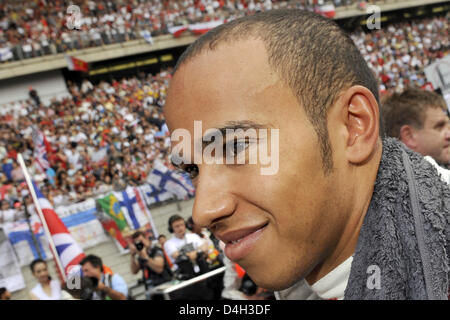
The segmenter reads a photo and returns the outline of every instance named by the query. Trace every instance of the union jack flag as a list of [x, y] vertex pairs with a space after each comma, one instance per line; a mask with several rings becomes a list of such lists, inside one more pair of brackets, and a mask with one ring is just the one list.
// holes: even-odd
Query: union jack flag
[[65, 274], [68, 275], [70, 271], [71, 267], [76, 267], [85, 256], [80, 246], [75, 241], [67, 228], [57, 214], [48, 200], [42, 194], [34, 181], [32, 182], [35, 191], [37, 199], [50, 233], [57, 252], [55, 254], [60, 261]]

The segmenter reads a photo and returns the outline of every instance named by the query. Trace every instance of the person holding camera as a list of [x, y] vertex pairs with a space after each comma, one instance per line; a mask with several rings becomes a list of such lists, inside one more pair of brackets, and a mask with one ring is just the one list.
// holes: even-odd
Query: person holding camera
[[[88, 297], [84, 297], [81, 299], [96, 300], [126, 300], [128, 295], [128, 288], [124, 279], [118, 273], [110, 274], [111, 273], [105, 274], [102, 261], [100, 257], [93, 255], [88, 255], [79, 263], [82, 266], [83, 278], [87, 278], [91, 281], [88, 287], [93, 287], [92, 293]], [[89, 291], [88, 289], [83, 291]]]
[[201, 257], [207, 256], [208, 252], [208, 243], [204, 241], [195, 233], [186, 233], [186, 222], [180, 215], [174, 215], [169, 218], [168, 224], [169, 226], [168, 231], [173, 234], [173, 237], [166, 241], [164, 245], [165, 251], [174, 265], [175, 270], [179, 269], [179, 264], [188, 258], [192, 264], [195, 274], [200, 273], [201, 271], [198, 263]]
[[[167, 255], [171, 260], [174, 265], [175, 276], [179, 280], [187, 280], [209, 271], [207, 260], [208, 250], [208, 244], [196, 234], [187, 232], [187, 226], [185, 221], [180, 215], [174, 215], [169, 218], [168, 225], [168, 231], [174, 235], [164, 243], [164, 249]], [[209, 300], [214, 299], [214, 290], [208, 286], [208, 281], [201, 281], [190, 286], [178, 291], [171, 293], [171, 299], [176, 300]]]
[[132, 236], [133, 241], [129, 246], [131, 257], [131, 270], [132, 274], [137, 274], [141, 269], [146, 290], [148, 285], [152, 286], [156, 286], [172, 279], [172, 273], [164, 256], [163, 250], [160, 247], [153, 245], [149, 238], [145, 237], [144, 233], [140, 231], [136, 231]]

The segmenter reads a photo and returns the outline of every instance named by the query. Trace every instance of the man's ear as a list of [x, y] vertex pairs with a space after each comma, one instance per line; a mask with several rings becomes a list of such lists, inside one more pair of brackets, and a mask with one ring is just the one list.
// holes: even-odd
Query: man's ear
[[417, 141], [416, 141], [413, 128], [409, 125], [403, 125], [400, 129], [399, 139], [409, 148], [413, 150], [416, 150], [417, 146]]
[[341, 96], [340, 100], [343, 119], [346, 126], [346, 151], [347, 159], [350, 163], [357, 164], [362, 164], [371, 158], [378, 146], [380, 126], [379, 119], [380, 116], [378, 103], [370, 90], [362, 86], [357, 85], [350, 88]]

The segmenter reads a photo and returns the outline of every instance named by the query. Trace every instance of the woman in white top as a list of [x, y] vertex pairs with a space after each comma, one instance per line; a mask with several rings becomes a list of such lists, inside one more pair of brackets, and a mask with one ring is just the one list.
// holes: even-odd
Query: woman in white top
[[38, 284], [30, 291], [30, 296], [32, 300], [62, 300], [62, 293], [61, 286], [60, 282], [56, 280], [52, 280], [48, 272], [47, 264], [44, 260], [40, 259], [36, 259], [30, 264], [31, 271], [34, 277], [38, 280]]

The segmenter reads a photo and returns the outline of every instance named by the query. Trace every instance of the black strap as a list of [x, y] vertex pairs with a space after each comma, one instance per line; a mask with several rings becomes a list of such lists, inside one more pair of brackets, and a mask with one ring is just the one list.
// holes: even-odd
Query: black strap
[[431, 262], [428, 249], [427, 250], [424, 238], [424, 223], [421, 209], [420, 204], [418, 200], [417, 189], [411, 164], [410, 160], [406, 152], [402, 150], [403, 161], [408, 178], [409, 191], [412, 211], [414, 219], [415, 228], [415, 232], [418, 244], [418, 247], [422, 262], [427, 299], [432, 300], [436, 300], [437, 298], [434, 293], [432, 289], [431, 270]]
[[[110, 274], [104, 274], [103, 282], [106, 287], [112, 288], [112, 275]], [[106, 293], [103, 291], [101, 291], [100, 294], [101, 299], [104, 300], [106, 299]]]

